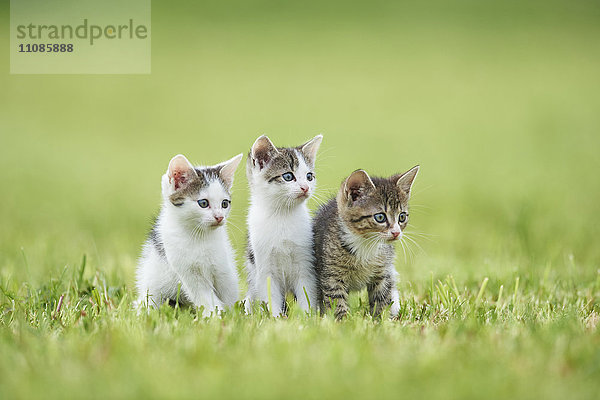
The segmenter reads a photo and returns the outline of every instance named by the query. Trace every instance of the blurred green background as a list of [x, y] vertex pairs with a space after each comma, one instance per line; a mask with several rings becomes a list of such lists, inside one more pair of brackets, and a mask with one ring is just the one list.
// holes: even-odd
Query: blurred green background
[[[257, 136], [266, 132], [279, 145], [296, 145], [320, 132], [325, 136], [317, 169], [321, 197], [335, 192], [342, 178], [357, 167], [384, 176], [420, 164], [422, 168], [414, 190], [413, 229], [434, 236], [419, 241], [424, 250], [407, 266], [399, 264], [403, 276], [416, 277], [437, 273], [492, 275], [522, 267], [537, 268], [553, 263], [559, 270], [568, 254], [587, 266], [578, 273], [595, 273], [600, 258], [599, 233], [600, 189], [598, 148], [600, 144], [600, 7], [597, 2], [343, 2], [289, 4], [253, 1], [228, 3], [201, 2], [197, 4], [153, 2], [151, 76], [29, 76], [9, 75], [7, 58], [0, 63], [0, 177], [2, 181], [0, 242], [1, 272], [23, 277], [23, 251], [35, 280], [87, 254], [92, 264], [116, 271], [131, 284], [140, 245], [160, 202], [160, 177], [172, 155], [182, 152], [197, 163], [215, 163], [247, 150]], [[232, 221], [241, 229], [229, 228], [238, 253], [242, 254], [247, 193], [244, 170], [237, 174]], [[3, 6], [4, 31], [8, 29], [8, 8]], [[2, 47], [8, 48], [7, 35], [1, 35]]]
[[[264, 1], [152, 2], [152, 74], [135, 76], [23, 76], [8, 74], [8, 50], [0, 54], [0, 276], [37, 287], [87, 255], [89, 268], [104, 271], [113, 285], [133, 286], [136, 258], [160, 202], [160, 178], [173, 154], [184, 153], [194, 162], [210, 165], [247, 151], [257, 136], [266, 132], [277, 145], [297, 145], [319, 133], [325, 136], [316, 168], [320, 198], [335, 193], [342, 179], [357, 167], [382, 176], [404, 171], [418, 163], [422, 167], [414, 188], [411, 229], [428, 237], [415, 237], [422, 248], [406, 260], [400, 248], [397, 267], [403, 291], [415, 285], [417, 291], [450, 274], [459, 282], [477, 283], [487, 276], [495, 294], [500, 282], [512, 282], [519, 275], [523, 289], [548, 276], [577, 283], [597, 281], [600, 264], [600, 178], [600, 4], [596, 1], [463, 1], [407, 2], [270, 2]], [[242, 167], [236, 175], [230, 233], [242, 266], [248, 186]], [[8, 5], [2, 4], [1, 29], [7, 34], [9, 21]], [[496, 356], [474, 363], [472, 371], [483, 371]], [[8, 34], [0, 35], [0, 48], [8, 49]]]

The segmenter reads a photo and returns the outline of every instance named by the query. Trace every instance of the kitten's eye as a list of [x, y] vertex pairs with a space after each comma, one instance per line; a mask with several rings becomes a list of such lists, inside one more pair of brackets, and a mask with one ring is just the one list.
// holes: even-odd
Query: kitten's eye
[[228, 208], [230, 204], [230, 200], [225, 199], [225, 200], [222, 201], [221, 207], [224, 209]]
[[308, 172], [310, 173], [307, 173], [306, 177], [308, 181], [312, 181], [314, 178], [314, 174], [312, 172]]
[[408, 214], [405, 212], [401, 212], [399, 215], [399, 223], [403, 223], [407, 221], [408, 217]]
[[293, 173], [289, 172], [287, 173], [285, 173], [281, 176], [284, 181], [291, 181], [295, 178]]
[[385, 214], [383, 213], [378, 213], [373, 216], [376, 222], [381, 223], [386, 222], [387, 218]]
[[206, 199], [200, 199], [202, 200], [198, 200], [198, 203], [201, 208], [207, 208], [209, 205], [209, 201]]

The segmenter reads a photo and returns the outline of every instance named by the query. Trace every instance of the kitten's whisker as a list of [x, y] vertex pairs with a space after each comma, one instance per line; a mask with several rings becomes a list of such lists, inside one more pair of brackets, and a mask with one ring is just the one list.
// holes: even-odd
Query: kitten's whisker
[[432, 239], [437, 237], [437, 235], [432, 235], [418, 232], [414, 232], [408, 231], [409, 232], [405, 232], [405, 234], [411, 236], [415, 236], [419, 238], [420, 239], [428, 240], [429, 241], [435, 243], [435, 241], [436, 240]]
[[226, 223], [228, 225], [230, 225], [235, 228], [241, 233], [243, 233], [243, 230], [238, 226], [230, 220], [228, 219]]
[[326, 203], [327, 200], [322, 199], [318, 194], [314, 193], [313, 193], [311, 197], [311, 199], [315, 199], [315, 200], [319, 206], [321, 206]]
[[334, 155], [329, 156], [328, 153], [334, 150], [334, 148], [328, 147], [326, 148], [321, 150], [320, 148], [317, 158], [318, 165], [321, 167], [328, 167], [328, 164], [323, 161], [326, 160], [334, 158]]
[[407, 262], [405, 246], [404, 245], [403, 240], [401, 237], [400, 243], [403, 251], [405, 263]]
[[316, 202], [320, 205], [324, 205], [325, 204], [330, 200], [326, 198], [316, 197], [315, 198]]
[[401, 240], [402, 246], [405, 250], [405, 255], [404, 262], [408, 263], [412, 263], [412, 254], [410, 251], [410, 247], [408, 247], [408, 244], [403, 240]]
[[410, 227], [411, 229], [415, 228], [413, 229], [420, 229], [418, 224], [412, 223], [411, 221]]
[[367, 240], [366, 244], [367, 248], [367, 254], [371, 254], [374, 248], [376, 242], [375, 241], [373, 237], [371, 237], [367, 236]]
[[413, 243], [424, 253], [427, 254], [426, 252], [417, 241], [412, 238], [408, 235], [405, 235], [406, 239]]
[[410, 212], [414, 215], [430, 215], [432, 208], [418, 207], [413, 208], [411, 206]]
[[431, 207], [424, 205], [411, 205], [410, 208], [411, 211], [416, 210], [432, 210], [432, 207]]
[[419, 189], [418, 191], [414, 191], [412, 194], [413, 197], [418, 195], [432, 188], [435, 185], [430, 185]]
[[412, 242], [409, 240], [412, 239], [407, 236], [405, 236], [407, 248], [411, 255], [411, 262], [415, 262], [414, 261], [416, 258], [417, 254], [415, 250], [412, 246]]
[[378, 247], [379, 247], [380, 243], [380, 239], [378, 234], [375, 233], [371, 235], [371, 244], [368, 250], [369, 252], [370, 253]]
[[195, 225], [192, 229], [190, 235], [192, 238], [192, 240], [196, 240], [196, 232], [198, 228], [198, 225]]
[[408, 263], [413, 263], [414, 257], [411, 247], [410, 247], [408, 242], [405, 240], [403, 240], [407, 253], [408, 259]]
[[409, 209], [416, 208], [424, 208], [431, 209], [432, 207], [425, 204], [418, 203], [412, 202], [411, 203], [409, 206]]
[[204, 230], [202, 223], [199, 223], [196, 227], [196, 239], [201, 239], [201, 238], [204, 234], [205, 233]]
[[199, 240], [201, 235], [201, 226], [199, 225], [197, 225], [194, 229], [192, 233], [192, 236], [193, 240]]
[[406, 233], [418, 235], [425, 237], [438, 237], [439, 235], [423, 232], [418, 231], [406, 230], [407, 231], [403, 231]]
[[408, 240], [404, 243], [406, 243], [407, 247], [408, 250], [411, 255], [411, 262], [413, 262], [417, 255], [415, 249], [411, 246], [413, 246], [413, 244], [409, 239], [411, 238], [406, 237], [404, 238]]

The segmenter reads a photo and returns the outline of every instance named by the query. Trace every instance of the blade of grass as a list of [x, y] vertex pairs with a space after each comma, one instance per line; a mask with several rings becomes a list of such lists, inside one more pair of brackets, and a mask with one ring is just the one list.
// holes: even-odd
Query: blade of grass
[[481, 285], [481, 287], [479, 291], [475, 300], [475, 304], [479, 304], [480, 301], [486, 288], [488, 281], [488, 277], [485, 277]]

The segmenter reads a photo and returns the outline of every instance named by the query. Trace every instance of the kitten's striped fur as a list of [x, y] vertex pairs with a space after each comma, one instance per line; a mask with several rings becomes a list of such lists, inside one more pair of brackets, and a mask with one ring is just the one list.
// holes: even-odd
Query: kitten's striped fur
[[[318, 282], [318, 299], [322, 312], [336, 304], [335, 315], [338, 320], [342, 318], [348, 313], [348, 296], [350, 292], [360, 290], [366, 287], [368, 292], [370, 312], [377, 317], [383, 308], [391, 305], [391, 316], [397, 316], [399, 309], [399, 297], [397, 289], [397, 273], [394, 266], [395, 253], [393, 241], [399, 239], [408, 222], [408, 203], [411, 187], [418, 170], [418, 166], [405, 173], [387, 178], [371, 178], [364, 170], [357, 170], [343, 182], [336, 198], [331, 200], [320, 209], [314, 220], [313, 227], [314, 232], [316, 267]], [[386, 222], [376, 222], [374, 215], [385, 213]]]

